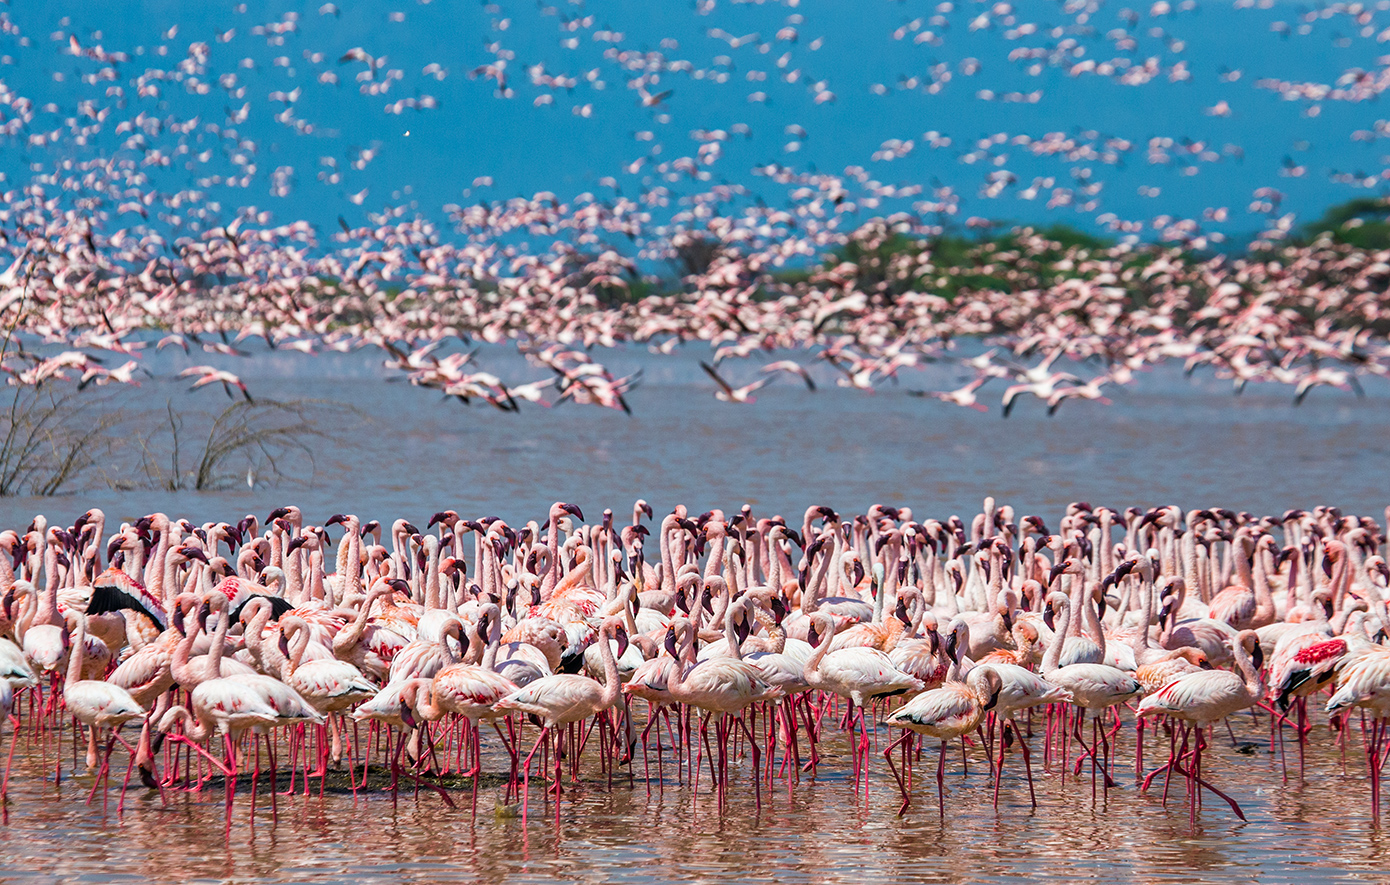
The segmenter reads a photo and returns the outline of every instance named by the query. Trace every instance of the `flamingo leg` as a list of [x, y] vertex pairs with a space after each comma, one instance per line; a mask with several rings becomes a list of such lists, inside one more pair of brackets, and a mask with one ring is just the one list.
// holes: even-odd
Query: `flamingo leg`
[[[902, 798], [902, 802], [897, 815], [902, 818], [910, 803], [910, 796], [908, 788], [892, 759], [893, 752], [901, 745], [905, 751], [914, 734], [911, 730], [905, 730], [902, 736], [892, 742], [883, 750], [883, 754], [899, 787]], [[907, 763], [905, 757], [904, 768], [906, 769]]]

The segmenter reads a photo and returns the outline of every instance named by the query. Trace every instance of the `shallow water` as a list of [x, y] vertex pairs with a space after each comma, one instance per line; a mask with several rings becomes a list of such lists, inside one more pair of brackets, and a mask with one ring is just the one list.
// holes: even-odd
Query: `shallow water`
[[[442, 401], [438, 393], [385, 382], [376, 357], [279, 355], [232, 365], [260, 397], [315, 397], [352, 403], [365, 414], [338, 429], [339, 443], [320, 442], [309, 487], [237, 489], [203, 494], [107, 490], [51, 499], [0, 499], [0, 526], [21, 528], [37, 511], [67, 522], [93, 504], [117, 521], [158, 509], [194, 519], [231, 519], [293, 501], [315, 522], [342, 510], [382, 519], [404, 516], [420, 524], [439, 508], [501, 516], [513, 524], [542, 517], [553, 500], [577, 502], [592, 521], [606, 505], [623, 518], [639, 495], [661, 512], [676, 504], [796, 515], [813, 502], [861, 512], [874, 502], [911, 505], [917, 518], [974, 514], [986, 493], [1053, 523], [1066, 504], [1222, 506], [1267, 514], [1323, 502], [1374, 515], [1390, 503], [1390, 389], [1371, 382], [1366, 399], [1321, 389], [1295, 410], [1288, 388], [1253, 388], [1236, 399], [1226, 383], [1163, 369], [1112, 395], [1115, 406], [1068, 402], [1053, 419], [1034, 401], [1004, 419], [908, 396], [902, 390], [955, 387], [965, 372], [940, 364], [871, 395], [836, 388], [832, 371], [818, 366], [818, 393], [783, 381], [762, 391], [754, 408], [716, 403], [692, 352], [658, 360], [633, 349], [599, 357], [618, 374], [644, 369], [644, 384], [629, 397], [635, 415], [572, 405], [509, 414]], [[1236, 718], [1239, 737], [1258, 746], [1253, 755], [1236, 754], [1218, 728], [1204, 773], [1241, 803], [1250, 821], [1242, 823], [1210, 796], [1192, 833], [1179, 786], [1168, 808], [1133, 787], [1132, 731], [1126, 730], [1117, 758], [1120, 786], [1092, 805], [1089, 781], [1039, 777], [1039, 810], [1032, 811], [1013, 755], [997, 813], [991, 806], [980, 750], [962, 780], [958, 751], [948, 757], [948, 820], [940, 822], [934, 807], [934, 748], [922, 756], [912, 810], [897, 819], [896, 788], [876, 752], [869, 802], [854, 800], [844, 749], [789, 793], [780, 779], [757, 809], [740, 769], [724, 811], [673, 782], [650, 800], [639, 776], [636, 787], [591, 782], [566, 798], [557, 823], [550, 807], [523, 823], [494, 815], [495, 796], [485, 788], [475, 822], [464, 793], [455, 811], [427, 791], [394, 804], [384, 794], [281, 798], [275, 826], [263, 793], [253, 831], [245, 792], [239, 797], [230, 839], [223, 839], [222, 791], [133, 798], [123, 816], [83, 802], [90, 780], [53, 779], [52, 761], [21, 745], [0, 845], [0, 881], [438, 882], [443, 881], [742, 881], [753, 875], [784, 882], [998, 881], [1384, 880], [1390, 840], [1371, 825], [1358, 735], [1348, 746], [1345, 777], [1330, 731], [1318, 728], [1305, 782], [1285, 785], [1277, 757], [1269, 754], [1267, 719]], [[123, 401], [153, 408], [222, 407], [220, 391], [186, 394], [179, 383], [148, 381]], [[489, 349], [484, 367], [510, 380], [542, 377], [513, 353]], [[189, 363], [166, 354], [147, 357], [162, 375]], [[752, 380], [755, 365], [725, 366], [730, 376]], [[489, 754], [485, 766], [495, 775], [504, 764]]]
[[[1383, 881], [1390, 837], [1371, 827], [1359, 734], [1350, 738], [1344, 764], [1330, 732], [1318, 727], [1301, 786], [1290, 746], [1290, 782], [1285, 786], [1278, 754], [1269, 752], [1267, 719], [1234, 718], [1245, 753], [1236, 751], [1220, 727], [1204, 760], [1204, 774], [1241, 804], [1249, 822], [1242, 823], [1217, 799], [1207, 796], [1195, 831], [1189, 827], [1182, 782], [1174, 781], [1167, 809], [1161, 804], [1161, 777], [1145, 795], [1133, 783], [1133, 730], [1125, 729], [1116, 752], [1116, 786], [1092, 802], [1088, 767], [1079, 779], [1043, 772], [1036, 756], [1039, 808], [1031, 811], [1017, 751], [1011, 754], [996, 812], [981, 750], [971, 748], [969, 775], [963, 774], [958, 747], [948, 753], [945, 823], [935, 808], [936, 746], [926, 748], [917, 766], [912, 808], [899, 819], [897, 789], [876, 751], [868, 801], [852, 790], [844, 744], [827, 719], [826, 758], [819, 774], [787, 789], [780, 779], [756, 807], [745, 761], [731, 766], [733, 783], [722, 815], [705, 779], [699, 801], [677, 781], [668, 757], [664, 789], [646, 794], [639, 755], [634, 787], [620, 777], [611, 791], [595, 773], [565, 796], [558, 820], [535, 786], [529, 820], [496, 815], [497, 787], [484, 786], [474, 818], [466, 789], [455, 793], [453, 810], [426, 789], [416, 799], [404, 779], [398, 804], [386, 792], [279, 797], [276, 821], [262, 781], [256, 822], [250, 822], [246, 785], [241, 786], [229, 838], [224, 838], [223, 793], [216, 783], [200, 795], [168, 790], [168, 806], [141, 790], [118, 817], [114, 789], [107, 804], [84, 804], [89, 778], [53, 780], [53, 754], [27, 753], [17, 764], [0, 853], [0, 881], [442, 882], [447, 881], [703, 882], [761, 879], [789, 882], [1193, 881]], [[484, 771], [504, 775], [506, 759], [487, 754]], [[1158, 764], [1150, 732], [1147, 764]], [[878, 741], [897, 736], [883, 726]]]

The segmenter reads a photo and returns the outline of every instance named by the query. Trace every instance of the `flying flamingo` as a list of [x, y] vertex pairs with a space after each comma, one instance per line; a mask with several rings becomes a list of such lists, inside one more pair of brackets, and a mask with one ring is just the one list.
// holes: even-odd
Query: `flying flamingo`
[[752, 394], [773, 380], [769, 377], [765, 377], [744, 386], [736, 389], [723, 379], [713, 367], [702, 361], [700, 366], [716, 383], [719, 387], [715, 394], [716, 398], [723, 402], [751, 404], [757, 401]]

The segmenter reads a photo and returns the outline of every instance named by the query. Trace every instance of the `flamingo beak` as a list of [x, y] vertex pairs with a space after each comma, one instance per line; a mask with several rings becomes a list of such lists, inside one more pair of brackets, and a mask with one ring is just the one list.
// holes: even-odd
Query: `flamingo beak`
[[781, 597], [774, 597], [771, 602], [771, 606], [775, 621], [779, 626], [788, 613], [788, 607]]
[[629, 647], [629, 638], [625, 629], [620, 628], [614, 633], [618, 648], [616, 656], [621, 657], [626, 652]]
[[1262, 669], [1264, 661], [1264, 653], [1262, 647], [1257, 641], [1252, 651], [1252, 662], [1254, 667], [1257, 671]]
[[1049, 573], [1049, 586], [1057, 581], [1060, 576], [1065, 572], [1067, 566], [1065, 562], [1062, 562], [1052, 567]]
[[958, 642], [957, 634], [953, 631], [945, 637], [945, 650], [948, 656], [953, 663], [959, 663], [957, 650]]
[[986, 705], [984, 706], [984, 710], [987, 711], [991, 710], [997, 705], [999, 697], [1002, 691], [1002, 687], [995, 689]]
[[[1051, 606], [1045, 606], [1043, 612], [1043, 620], [1048, 629], [1055, 631], [1055, 616]], [[1163, 620], [1161, 616], [1159, 620]]]
[[810, 645], [814, 648], [818, 646], [820, 641], [820, 635], [814, 625], [813, 625], [808, 628], [807, 640], [809, 645]]
[[1322, 562], [1322, 569], [1326, 577], [1331, 578], [1333, 573], [1331, 558], [1324, 555]]
[[679, 657], [676, 641], [676, 635], [673, 627], [667, 631], [664, 643], [664, 648], [674, 659]]
[[409, 728], [414, 729], [419, 727], [418, 722], [410, 705], [403, 699], [401, 702], [401, 718], [404, 724]]
[[854, 571], [855, 583], [856, 585], [862, 582], [865, 575], [865, 571], [862, 563], [856, 560], [854, 563]]

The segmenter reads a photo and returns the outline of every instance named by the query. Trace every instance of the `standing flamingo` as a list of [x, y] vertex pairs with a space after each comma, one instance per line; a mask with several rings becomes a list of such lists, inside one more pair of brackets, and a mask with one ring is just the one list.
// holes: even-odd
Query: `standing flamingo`
[[[619, 700], [621, 686], [616, 661], [608, 640], [617, 639], [620, 654], [626, 649], [627, 637], [622, 617], [612, 615], [601, 624], [598, 638], [604, 669], [604, 683], [576, 674], [555, 674], [533, 681], [498, 701], [495, 708], [500, 711], [516, 711], [538, 717], [543, 725], [535, 744], [523, 763], [523, 818], [526, 814], [529, 795], [529, 771], [530, 761], [542, 744], [558, 728], [575, 723], [609, 709]], [[557, 800], [561, 790], [561, 754], [557, 735], [554, 751], [555, 769], [555, 788]]]
[[[1166, 764], [1150, 774], [1144, 781], [1145, 790], [1156, 775], [1166, 770], [1176, 770], [1188, 776], [1190, 817], [1194, 827], [1196, 811], [1200, 804], [1199, 787], [1205, 787], [1225, 800], [1241, 820], [1245, 818], [1237, 802], [1201, 778], [1201, 754], [1206, 745], [1204, 730], [1207, 726], [1258, 703], [1265, 694], [1259, 671], [1263, 663], [1263, 653], [1255, 630], [1244, 630], [1239, 633], [1232, 649], [1240, 673], [1222, 670], [1202, 671], [1183, 675], [1141, 701], [1138, 708], [1139, 715], [1162, 713], [1186, 723], [1183, 732], [1181, 752], [1174, 750]], [[1183, 768], [1183, 762], [1189, 758], [1188, 747], [1190, 735], [1192, 739], [1189, 767]]]
[[983, 720], [986, 713], [995, 706], [1004, 685], [993, 665], [980, 665], [971, 670], [964, 682], [946, 682], [941, 686], [918, 695], [890, 715], [885, 722], [906, 729], [905, 733], [882, 751], [899, 785], [903, 800], [898, 815], [904, 814], [910, 803], [908, 787], [892, 762], [892, 752], [901, 746], [904, 766], [909, 764], [914, 736], [919, 734], [940, 740], [940, 752], [937, 771], [939, 811], [944, 821], [944, 774], [947, 743], [975, 730]]

